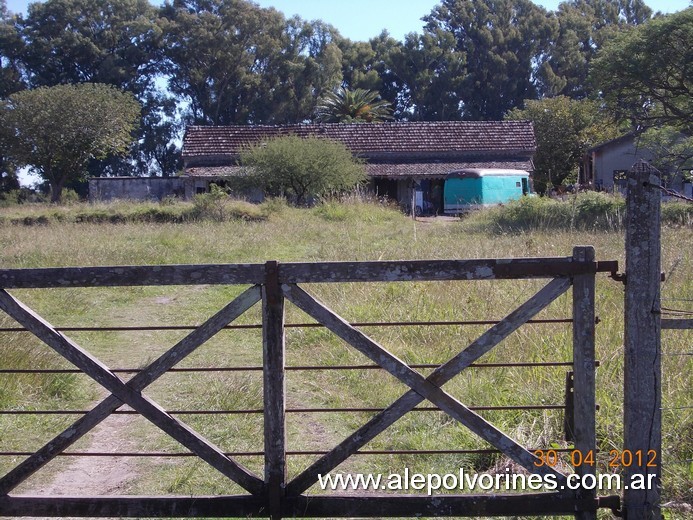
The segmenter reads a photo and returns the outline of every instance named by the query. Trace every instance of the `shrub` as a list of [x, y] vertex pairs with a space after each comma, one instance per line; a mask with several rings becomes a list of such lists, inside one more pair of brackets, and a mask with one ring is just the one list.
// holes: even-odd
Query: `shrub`
[[581, 192], [564, 201], [557, 200], [546, 197], [525, 197], [507, 204], [473, 213], [469, 216], [467, 225], [479, 229], [492, 230], [498, 232], [513, 232], [533, 230], [585, 230], [604, 231], [617, 230], [623, 228], [625, 217], [625, 201], [622, 197], [596, 192]]
[[663, 224], [675, 226], [693, 226], [693, 204], [689, 202], [677, 201], [671, 201], [665, 203], [662, 205], [661, 218]]
[[297, 136], [287, 136], [274, 139], [245, 151], [241, 158], [243, 165], [249, 167], [249, 178], [271, 196], [287, 196], [298, 205], [306, 204], [312, 199], [319, 199], [330, 193], [346, 191], [353, 188], [366, 179], [364, 166], [342, 143], [317, 137], [302, 138]]
[[261, 220], [265, 218], [265, 215], [259, 206], [250, 203], [246, 201], [231, 199], [224, 189], [212, 183], [209, 193], [201, 194], [196, 195], [193, 201], [193, 207], [189, 214], [192, 219], [199, 220], [227, 221], [232, 219], [251, 220]]

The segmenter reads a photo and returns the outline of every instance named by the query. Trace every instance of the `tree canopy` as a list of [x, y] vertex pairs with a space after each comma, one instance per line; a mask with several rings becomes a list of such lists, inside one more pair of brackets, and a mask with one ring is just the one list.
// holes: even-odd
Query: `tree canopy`
[[591, 77], [610, 110], [620, 119], [630, 121], [634, 126], [642, 128], [671, 125], [688, 136], [693, 136], [693, 7], [677, 13], [657, 18], [643, 25], [618, 35], [603, 48], [592, 64]]
[[578, 170], [583, 155], [588, 148], [602, 142], [619, 136], [621, 132], [618, 126], [608, 115], [601, 113], [597, 102], [588, 100], [574, 100], [564, 96], [540, 100], [528, 101], [524, 109], [514, 109], [508, 114], [507, 119], [529, 120], [533, 122], [537, 144], [537, 151], [534, 158], [535, 169], [534, 176], [535, 191], [542, 194], [553, 186], [561, 185], [565, 181], [576, 182]]
[[174, 175], [180, 167], [180, 136], [186, 124], [278, 124], [314, 121], [326, 115], [317, 105], [329, 99], [338, 88], [375, 92], [378, 103], [390, 103], [394, 120], [497, 120], [530, 101], [560, 96], [576, 99], [602, 99], [619, 118], [641, 127], [668, 124], [690, 136], [691, 8], [675, 15], [654, 16], [644, 0], [563, 0], [556, 11], [548, 11], [527, 0], [443, 0], [428, 13], [422, 11], [423, 29], [397, 40], [385, 31], [366, 42], [351, 42], [326, 22], [289, 18], [272, 8], [262, 8], [250, 0], [168, 0], [155, 6], [151, 0], [48, 0], [31, 4], [26, 15], [14, 15], [7, 10], [6, 0], [0, 0], [0, 101], [23, 89], [99, 82], [133, 94], [142, 107], [141, 125], [127, 157], [110, 156], [101, 161], [90, 160], [90, 174]]
[[475, 120], [500, 120], [508, 110], [521, 105], [523, 100], [536, 98], [537, 94], [534, 78], [534, 65], [548, 45], [556, 29], [556, 22], [547, 11], [528, 0], [444, 0], [424, 19], [427, 23], [426, 32], [444, 31], [453, 36], [456, 50], [466, 56], [466, 63], [457, 93], [463, 118]]
[[16, 93], [10, 96], [2, 108], [2, 119], [9, 130], [9, 155], [19, 164], [29, 166], [51, 185], [51, 201], [59, 203], [65, 182], [84, 176], [89, 159], [101, 159], [111, 154], [121, 154], [126, 152], [132, 140], [132, 133], [138, 122], [140, 107], [131, 94], [123, 93], [112, 87], [99, 84], [80, 84], [37, 88]]

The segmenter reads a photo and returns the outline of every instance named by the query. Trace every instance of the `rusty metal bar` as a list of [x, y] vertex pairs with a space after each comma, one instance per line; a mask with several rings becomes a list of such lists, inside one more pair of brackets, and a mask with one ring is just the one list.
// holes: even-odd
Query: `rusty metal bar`
[[[501, 454], [501, 450], [493, 449], [457, 449], [453, 450], [359, 450], [354, 454], [365, 456], [388, 455], [439, 455], [462, 454]], [[190, 452], [85, 452], [73, 451], [60, 453], [58, 456], [69, 457], [193, 457], [197, 455]], [[326, 455], [329, 451], [317, 450], [295, 450], [286, 452], [286, 456], [307, 456]], [[264, 455], [264, 451], [248, 451], [246, 452], [224, 452], [227, 457], [260, 457]], [[22, 451], [15, 451], [11, 452], [0, 452], [0, 456], [29, 456], [34, 452]], [[549, 449], [558, 453], [572, 453], [574, 448], [537, 448], [530, 451], [545, 450]]]
[[[193, 330], [198, 327], [194, 325], [163, 325], [159, 326], [153, 325], [151, 326], [123, 326], [101, 327], [81, 327], [77, 326], [55, 327], [58, 332], [118, 332], [141, 331], [178, 331]], [[455, 320], [451, 321], [417, 321], [395, 322], [353, 322], [350, 326], [359, 327], [434, 326], [478, 326], [498, 324], [501, 320]], [[545, 324], [572, 323], [573, 319], [567, 318], [558, 319], [543, 319], [529, 320], [527, 324]], [[261, 324], [226, 325], [222, 330], [235, 330], [262, 329]], [[285, 328], [325, 328], [321, 323], [293, 323], [285, 324]], [[27, 328], [19, 327], [2, 327], [0, 332], [28, 332]]]
[[[379, 413], [385, 408], [369, 407], [353, 407], [351, 408], [303, 408], [285, 409], [286, 413]], [[506, 406], [469, 406], [469, 410], [482, 411], [513, 411], [536, 410], [561, 410], [566, 409], [566, 405], [508, 405]], [[264, 409], [240, 409], [236, 410], [167, 410], [167, 413], [174, 415], [241, 415], [260, 414], [264, 413]], [[0, 410], [0, 415], [82, 415], [90, 412], [89, 410]], [[420, 407], [410, 410], [414, 412], [436, 412], [441, 410], [436, 407]], [[115, 415], [138, 415], [139, 413], [133, 410], [120, 410], [111, 413]]]
[[[514, 367], [521, 368], [544, 367], [573, 367], [573, 362], [518, 362], [516, 363], [471, 363], [468, 368], [510, 368]], [[379, 365], [333, 365], [329, 366], [286, 366], [285, 371], [361, 370], [383, 370]], [[208, 372], [262, 371], [262, 366], [246, 366], [244, 367], [208, 367], [186, 368], [172, 368], [168, 372], [188, 373], [195, 372], [203, 373]], [[67, 373], [82, 374], [83, 372], [77, 369], [0, 369], [0, 374], [62, 374]], [[442, 364], [411, 364], [409, 368], [420, 369], [438, 369]], [[123, 368], [110, 370], [114, 373], [137, 373], [143, 369]]]

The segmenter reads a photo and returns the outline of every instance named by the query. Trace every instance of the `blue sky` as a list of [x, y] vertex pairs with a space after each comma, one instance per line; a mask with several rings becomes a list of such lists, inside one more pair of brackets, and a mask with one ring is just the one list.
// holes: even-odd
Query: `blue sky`
[[[409, 32], [421, 32], [423, 24], [421, 18], [429, 13], [439, 0], [266, 0], [253, 0], [264, 7], [273, 7], [282, 12], [288, 17], [297, 14], [302, 18], [308, 20], [320, 19], [336, 27], [342, 35], [356, 41], [365, 41], [378, 35], [384, 28], [399, 41]], [[691, 6], [689, 0], [645, 0], [654, 11], [675, 12]], [[27, 0], [7, 0], [8, 9], [16, 13], [25, 13], [28, 3], [34, 3]], [[550, 10], [555, 10], [561, 0], [535, 0], [536, 4], [542, 5]], [[155, 0], [157, 4], [162, 0]]]

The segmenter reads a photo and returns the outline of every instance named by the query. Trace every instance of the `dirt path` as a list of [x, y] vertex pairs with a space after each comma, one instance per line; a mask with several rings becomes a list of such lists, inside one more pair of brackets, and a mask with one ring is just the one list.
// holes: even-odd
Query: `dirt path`
[[[75, 457], [67, 467], [56, 475], [50, 483], [43, 485], [34, 484], [22, 494], [49, 495], [65, 495], [78, 496], [123, 494], [128, 484], [137, 476], [136, 466], [129, 457]], [[118, 452], [131, 451], [130, 447], [134, 444], [132, 438], [127, 436], [128, 427], [133, 420], [133, 416], [127, 415], [116, 415], [110, 417], [100, 424], [89, 434], [91, 440], [89, 446], [83, 451], [90, 452]], [[40, 480], [40, 472], [32, 480]]]
[[[41, 496], [101, 496], [126, 494], [129, 487], [139, 474], [134, 459], [126, 457], [70, 457], [62, 469], [58, 470], [49, 481], [45, 482], [45, 474], [40, 471], [15, 491], [15, 494]], [[134, 416], [130, 415], [113, 415], [100, 424], [89, 434], [89, 445], [81, 451], [92, 452], [118, 452], [133, 451], [136, 440], [129, 433]]]
[[[67, 495], [72, 496], [119, 495], [127, 491], [128, 486], [137, 475], [137, 469], [132, 459], [125, 457], [77, 457], [69, 459], [69, 464], [52, 477], [51, 482], [45, 482], [45, 477], [40, 470], [16, 491], [17, 494], [28, 495]], [[135, 417], [130, 415], [113, 415], [93, 429], [89, 436], [89, 445], [83, 451], [92, 453], [101, 452], [119, 452], [132, 451], [136, 440], [128, 434], [130, 424]]]

